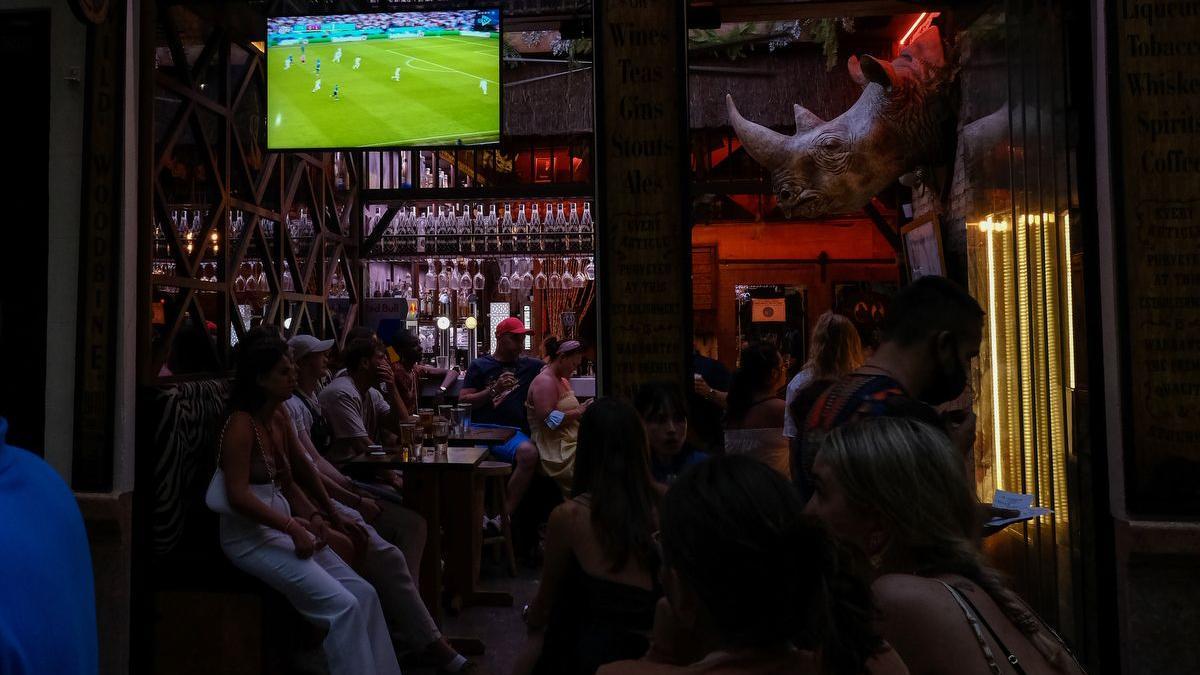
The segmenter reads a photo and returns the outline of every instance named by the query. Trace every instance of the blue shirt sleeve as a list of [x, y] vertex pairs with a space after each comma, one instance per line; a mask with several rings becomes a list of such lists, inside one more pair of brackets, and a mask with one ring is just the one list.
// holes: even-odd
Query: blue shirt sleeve
[[484, 370], [481, 359], [476, 359], [469, 365], [465, 374], [462, 387], [466, 389], [481, 390], [487, 387], [487, 374]]

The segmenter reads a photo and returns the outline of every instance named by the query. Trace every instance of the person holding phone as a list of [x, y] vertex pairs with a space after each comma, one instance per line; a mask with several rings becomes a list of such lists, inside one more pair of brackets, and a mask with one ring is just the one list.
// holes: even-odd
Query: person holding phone
[[532, 438], [538, 449], [542, 470], [557, 482], [565, 495], [570, 494], [574, 474], [575, 452], [580, 419], [591, 402], [580, 403], [569, 380], [577, 370], [583, 357], [583, 347], [577, 340], [560, 341], [552, 336], [545, 340], [545, 349], [550, 359], [530, 386], [526, 406]]
[[524, 406], [530, 386], [545, 364], [541, 360], [522, 355], [525, 337], [531, 333], [517, 317], [510, 317], [498, 322], [495, 333], [495, 351], [491, 354], [482, 356], [471, 362], [464, 377], [463, 386], [459, 394], [459, 402], [472, 406], [472, 426], [509, 428], [516, 432], [508, 442], [490, 449], [491, 455], [514, 464], [514, 470], [508, 482], [506, 510], [511, 515], [528, 489], [538, 464], [538, 451], [529, 436], [530, 430]]

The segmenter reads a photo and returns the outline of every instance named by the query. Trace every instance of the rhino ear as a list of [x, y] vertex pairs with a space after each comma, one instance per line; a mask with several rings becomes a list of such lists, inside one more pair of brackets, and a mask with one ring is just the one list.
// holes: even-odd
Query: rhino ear
[[861, 65], [858, 58], [855, 56], [850, 56], [847, 63], [848, 70], [852, 80], [861, 87], [864, 87], [870, 82], [863, 73]]
[[867, 82], [873, 82], [881, 85], [886, 89], [891, 89], [896, 80], [896, 76], [894, 68], [891, 63], [885, 62], [868, 55], [863, 55], [859, 63], [862, 77]]
[[806, 108], [798, 104], [794, 104], [794, 108], [796, 127], [797, 133], [808, 131], [821, 125], [826, 124], [824, 120]]

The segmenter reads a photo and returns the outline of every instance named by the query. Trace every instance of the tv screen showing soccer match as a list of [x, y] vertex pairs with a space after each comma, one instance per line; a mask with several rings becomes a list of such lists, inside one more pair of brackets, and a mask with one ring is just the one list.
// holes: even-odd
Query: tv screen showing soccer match
[[501, 117], [500, 60], [500, 16], [498, 8], [469, 10], [274, 17], [268, 20], [267, 61], [268, 146], [272, 150], [408, 147], [446, 145], [475, 145], [499, 142]]

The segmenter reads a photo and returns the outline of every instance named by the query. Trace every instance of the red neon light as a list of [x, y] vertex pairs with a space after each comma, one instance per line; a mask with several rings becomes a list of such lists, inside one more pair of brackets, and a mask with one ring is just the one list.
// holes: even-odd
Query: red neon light
[[937, 12], [932, 13], [922, 12], [909, 28], [899, 42], [901, 46], [906, 45], [910, 39], [920, 26], [929, 24], [941, 14]]

